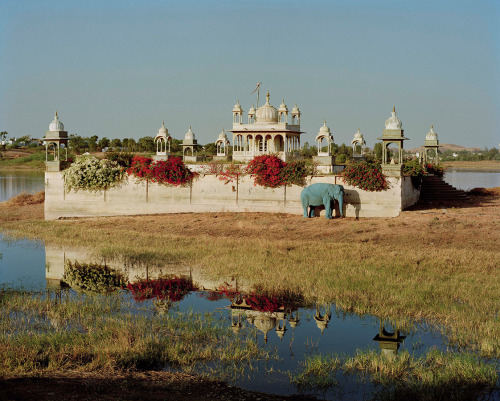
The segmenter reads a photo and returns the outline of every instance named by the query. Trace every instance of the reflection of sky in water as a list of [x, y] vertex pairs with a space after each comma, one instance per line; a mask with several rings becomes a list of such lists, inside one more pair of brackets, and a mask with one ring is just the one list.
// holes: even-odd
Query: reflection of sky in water
[[0, 202], [7, 200], [23, 192], [32, 193], [44, 190], [44, 172], [9, 171], [0, 171]]
[[444, 177], [444, 181], [458, 189], [467, 190], [478, 187], [489, 188], [500, 187], [500, 172], [484, 172], [462, 171], [447, 171]]
[[0, 263], [0, 285], [5, 284], [37, 290], [45, 288], [46, 281], [45, 278], [45, 249], [43, 243], [26, 240], [11, 241], [7, 239], [0, 234], [0, 252], [1, 256]]

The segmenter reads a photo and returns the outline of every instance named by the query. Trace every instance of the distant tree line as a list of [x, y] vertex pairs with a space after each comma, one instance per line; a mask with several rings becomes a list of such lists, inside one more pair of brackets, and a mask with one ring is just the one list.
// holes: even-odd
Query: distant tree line
[[458, 151], [446, 150], [440, 154], [440, 159], [443, 161], [451, 161], [455, 160], [460, 161], [471, 161], [494, 160], [500, 160], [500, 156], [499, 149], [494, 147], [488, 149], [486, 146], [483, 150], [475, 152], [469, 151]]

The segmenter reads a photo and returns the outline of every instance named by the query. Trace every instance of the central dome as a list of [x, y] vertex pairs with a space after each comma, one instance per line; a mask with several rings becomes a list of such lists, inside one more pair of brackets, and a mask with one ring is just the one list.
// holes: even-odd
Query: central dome
[[426, 140], [437, 140], [438, 137], [433, 128], [433, 125], [431, 125], [431, 129], [430, 130], [427, 134], [426, 136]]
[[270, 96], [268, 91], [266, 98], [266, 102], [263, 106], [259, 107], [256, 113], [256, 120], [259, 122], [278, 122], [278, 113], [276, 109], [271, 104], [270, 106], [269, 100]]

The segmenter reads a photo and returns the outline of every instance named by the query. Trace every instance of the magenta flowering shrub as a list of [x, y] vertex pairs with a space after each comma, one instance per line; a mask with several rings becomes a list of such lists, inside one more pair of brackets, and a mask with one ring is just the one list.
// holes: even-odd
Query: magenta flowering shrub
[[382, 171], [380, 164], [371, 162], [364, 161], [360, 162], [356, 161], [351, 161], [346, 167], [345, 169], [340, 172], [341, 179], [348, 185], [357, 187], [363, 190], [370, 191], [381, 191], [388, 188], [386, 178]]
[[128, 174], [140, 179], [144, 179], [161, 184], [177, 186], [186, 184], [192, 181], [197, 174], [189, 170], [185, 165], [180, 157], [174, 157], [164, 161], [157, 161], [155, 162], [150, 158], [139, 156], [135, 156], [132, 160], [130, 167], [126, 170]]

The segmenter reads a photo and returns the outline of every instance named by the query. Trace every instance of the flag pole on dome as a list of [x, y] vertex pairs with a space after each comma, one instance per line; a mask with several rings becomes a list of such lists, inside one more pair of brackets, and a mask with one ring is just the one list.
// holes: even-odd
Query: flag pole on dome
[[259, 98], [260, 88], [260, 84], [261, 86], [262, 82], [258, 82], [257, 85], [256, 89], [250, 94], [252, 94], [256, 92], [257, 90], [257, 107], [258, 109]]

